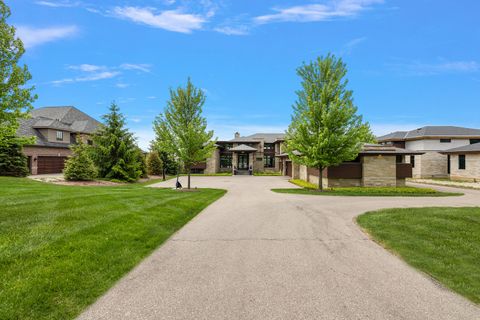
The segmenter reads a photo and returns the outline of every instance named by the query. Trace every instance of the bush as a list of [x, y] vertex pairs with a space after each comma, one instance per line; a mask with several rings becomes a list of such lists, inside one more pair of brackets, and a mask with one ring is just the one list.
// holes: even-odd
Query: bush
[[157, 151], [151, 151], [147, 156], [147, 170], [149, 175], [162, 175], [163, 165], [162, 167], [162, 162], [159, 155]]
[[97, 175], [97, 170], [92, 159], [90, 158], [89, 153], [88, 146], [86, 145], [79, 139], [77, 144], [70, 147], [73, 153], [66, 162], [66, 165], [64, 171], [64, 176], [66, 180], [77, 181], [90, 181], [95, 179]]
[[29, 174], [29, 170], [27, 164], [27, 157], [23, 153], [22, 143], [16, 138], [12, 137], [13, 138], [5, 139], [4, 143], [0, 144], [0, 176], [5, 176], [24, 177]]

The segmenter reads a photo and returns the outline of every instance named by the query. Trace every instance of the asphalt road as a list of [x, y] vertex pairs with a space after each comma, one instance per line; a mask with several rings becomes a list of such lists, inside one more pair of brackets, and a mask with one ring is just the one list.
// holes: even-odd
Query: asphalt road
[[[369, 239], [354, 222], [354, 217], [363, 212], [382, 208], [436, 206], [480, 206], [480, 191], [465, 190], [466, 196], [439, 198], [401, 198], [311, 196], [273, 193], [270, 189], [276, 187], [292, 187], [284, 177], [263, 177], [237, 176], [233, 177], [192, 177], [192, 185], [227, 189], [229, 193], [206, 209], [127, 275], [81, 315], [79, 319], [380, 319], [480, 319], [480, 308], [462, 297], [446, 289], [427, 276], [417, 271]], [[158, 187], [174, 186], [175, 180], [154, 185]]]

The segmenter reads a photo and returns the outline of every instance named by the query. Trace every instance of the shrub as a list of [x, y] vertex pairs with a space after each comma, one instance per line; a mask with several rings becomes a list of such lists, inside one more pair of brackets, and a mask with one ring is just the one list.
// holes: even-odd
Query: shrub
[[159, 155], [157, 151], [153, 151], [148, 154], [147, 159], [147, 164], [148, 174], [151, 175], [162, 175], [163, 165], [162, 167], [162, 162]]
[[92, 159], [90, 158], [89, 153], [88, 146], [81, 141], [79, 138], [77, 144], [70, 147], [73, 153], [66, 162], [66, 165], [64, 171], [64, 176], [66, 180], [77, 181], [87, 181], [94, 180], [97, 175], [97, 170]]
[[15, 138], [11, 138], [9, 139], [5, 139], [4, 143], [0, 144], [0, 176], [7, 176], [24, 177], [29, 174], [29, 170], [27, 164], [27, 157], [23, 154], [23, 150], [21, 141]]

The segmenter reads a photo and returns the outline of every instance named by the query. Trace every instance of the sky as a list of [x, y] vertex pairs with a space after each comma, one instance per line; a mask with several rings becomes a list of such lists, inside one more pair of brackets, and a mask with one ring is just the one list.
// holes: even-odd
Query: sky
[[127, 125], [137, 137], [140, 146], [146, 150], [153, 137], [152, 121], [164, 108], [169, 97], [169, 90], [185, 85], [188, 78], [206, 93], [207, 99], [203, 111], [209, 126], [220, 140], [232, 138], [236, 131], [244, 135], [260, 132], [282, 132], [288, 127], [300, 80], [296, 73], [298, 67], [328, 53], [341, 57], [347, 65], [349, 84], [359, 111], [377, 135], [397, 130], [410, 130], [426, 125], [454, 125], [480, 128], [480, 1], [476, 0], [253, 0], [101, 0], [6, 0], [13, 13], [8, 22], [14, 25], [27, 48], [21, 62], [27, 64], [33, 78], [28, 84], [35, 85], [38, 96], [35, 107], [72, 105], [98, 119], [107, 112], [110, 104], [115, 101], [127, 118]]

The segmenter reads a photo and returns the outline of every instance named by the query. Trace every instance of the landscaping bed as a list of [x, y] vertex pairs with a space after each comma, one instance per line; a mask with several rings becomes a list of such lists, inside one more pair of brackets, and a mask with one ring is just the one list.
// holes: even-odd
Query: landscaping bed
[[191, 193], [166, 189], [146, 188], [141, 184], [94, 187], [63, 186], [24, 179], [0, 177], [0, 201], [2, 205], [0, 212], [0, 273], [2, 277], [0, 284], [0, 319], [72, 319], [92, 303], [126, 273], [202, 210], [224, 194], [225, 190], [201, 189]]
[[375, 241], [402, 258], [411, 265], [421, 270], [440, 282], [447, 287], [463, 295], [476, 303], [480, 303], [480, 208], [436, 208], [389, 209], [366, 213], [357, 218], [358, 223]]
[[316, 185], [310, 183], [302, 180], [290, 180], [290, 182], [302, 188], [292, 188], [272, 189], [272, 191], [279, 193], [285, 193], [330, 196], [389, 196], [428, 197], [457, 196], [464, 195], [461, 193], [440, 192], [434, 189], [428, 188], [404, 187], [353, 187], [331, 188], [324, 189], [323, 192], [319, 191]]

